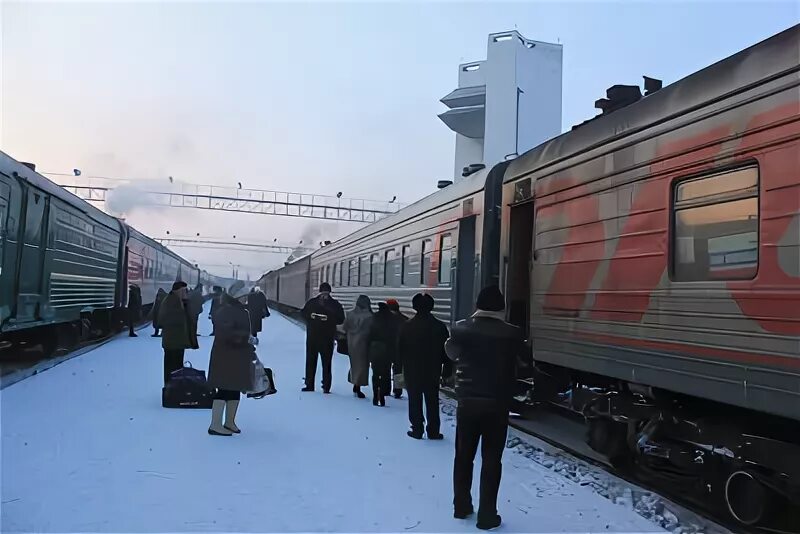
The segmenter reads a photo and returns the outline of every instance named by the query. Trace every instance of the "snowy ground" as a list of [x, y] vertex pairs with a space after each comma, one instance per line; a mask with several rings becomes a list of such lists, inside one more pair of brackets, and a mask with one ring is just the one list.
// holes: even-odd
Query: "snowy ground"
[[[278, 394], [259, 400], [243, 399], [238, 422], [244, 433], [230, 438], [208, 437], [209, 410], [166, 410], [160, 407], [162, 360], [160, 340], [149, 337], [150, 330], [140, 330], [140, 338], [121, 337], [93, 351], [4, 389], [0, 395], [2, 434], [2, 531], [69, 532], [304, 532], [311, 531], [382, 532], [450, 532], [474, 530], [474, 520], [453, 520], [451, 478], [454, 430], [451, 410], [444, 409], [442, 442], [416, 441], [405, 436], [408, 426], [405, 400], [387, 399], [387, 408], [375, 408], [369, 400], [355, 399], [347, 382], [347, 358], [335, 356], [333, 394], [301, 393], [304, 364], [304, 332], [277, 313], [267, 319], [258, 352], [262, 360], [274, 369]], [[498, 508], [504, 520], [501, 532], [650, 532], [661, 530], [628, 507], [614, 504], [588, 487], [556, 473], [522, 454], [506, 454]], [[201, 320], [201, 349], [186, 354], [196, 367], [207, 369], [211, 343], [210, 326], [203, 316]]]

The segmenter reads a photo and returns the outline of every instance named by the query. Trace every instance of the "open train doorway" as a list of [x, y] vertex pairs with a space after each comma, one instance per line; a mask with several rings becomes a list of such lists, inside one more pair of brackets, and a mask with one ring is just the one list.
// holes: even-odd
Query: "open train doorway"
[[456, 274], [456, 295], [455, 320], [460, 320], [469, 317], [474, 310], [475, 291], [474, 293], [476, 267], [475, 256], [475, 239], [476, 225], [475, 216], [460, 219], [458, 233], [458, 258]]
[[526, 339], [530, 339], [530, 320], [531, 282], [533, 263], [534, 205], [532, 201], [512, 207], [510, 219], [509, 254], [507, 267], [506, 290], [506, 297], [509, 310], [509, 321], [523, 329]]

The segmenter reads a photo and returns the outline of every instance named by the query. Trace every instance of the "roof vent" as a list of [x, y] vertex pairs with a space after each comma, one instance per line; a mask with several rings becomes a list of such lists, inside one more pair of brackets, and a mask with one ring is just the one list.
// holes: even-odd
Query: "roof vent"
[[480, 170], [485, 168], [485, 164], [471, 164], [471, 165], [464, 167], [462, 171], [462, 177], [466, 177]]
[[600, 109], [603, 115], [610, 113], [634, 103], [640, 100], [642, 96], [639, 86], [631, 85], [615, 85], [606, 90], [606, 98], [600, 99], [595, 102], [595, 108]]
[[26, 162], [19, 162], [23, 165], [27, 167], [31, 170], [34, 171], [36, 170], [36, 166], [34, 163]]
[[664, 83], [660, 80], [644, 76], [643, 75], [645, 92], [645, 97], [661, 89]]
[[439, 189], [443, 189], [453, 184], [453, 180], [439, 180], [437, 184], [437, 188]]

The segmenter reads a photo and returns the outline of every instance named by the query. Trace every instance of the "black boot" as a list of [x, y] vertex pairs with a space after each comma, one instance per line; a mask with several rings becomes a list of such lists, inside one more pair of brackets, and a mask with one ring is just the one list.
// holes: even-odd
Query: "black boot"
[[366, 396], [361, 390], [359, 386], [353, 386], [353, 391], [356, 397], [360, 399], [362, 399], [366, 398]]
[[482, 517], [479, 512], [479, 516], [477, 522], [477, 528], [483, 530], [491, 530], [500, 526], [501, 524], [501, 516], [497, 514], [489, 517]]
[[379, 387], [378, 393], [379, 391], [379, 404], [381, 407], [385, 407], [386, 403], [385, 402], [385, 396], [382, 390]]
[[402, 398], [402, 389], [395, 389], [393, 393], [394, 397], [394, 398], [398, 399]]

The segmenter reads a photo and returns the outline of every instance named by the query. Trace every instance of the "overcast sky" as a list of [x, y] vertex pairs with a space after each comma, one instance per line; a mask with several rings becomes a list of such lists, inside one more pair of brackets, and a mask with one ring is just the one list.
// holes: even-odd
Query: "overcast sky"
[[[252, 3], [0, 3], [2, 38], [2, 78], [0, 148], [19, 160], [35, 162], [39, 170], [63, 172], [79, 167], [84, 174], [164, 180], [168, 175], [185, 182], [283, 190], [387, 200], [395, 195], [406, 204], [434, 191], [437, 179], [452, 178], [454, 135], [436, 116], [446, 109], [438, 100], [457, 86], [458, 63], [485, 58], [487, 34], [516, 28], [527, 38], [564, 44], [563, 129], [594, 115], [593, 102], [615, 83], [639, 84], [645, 74], [670, 83], [799, 22], [800, 2], [658, 2], [574, 3]], [[188, 210], [139, 209], [127, 215], [130, 223], [151, 235], [199, 233], [208, 236], [297, 241], [303, 236], [317, 240], [337, 237], [358, 227], [350, 224], [314, 223], [308, 220]], [[281, 263], [281, 255], [175, 249], [221, 273], [229, 260], [241, 263], [253, 274]]]

